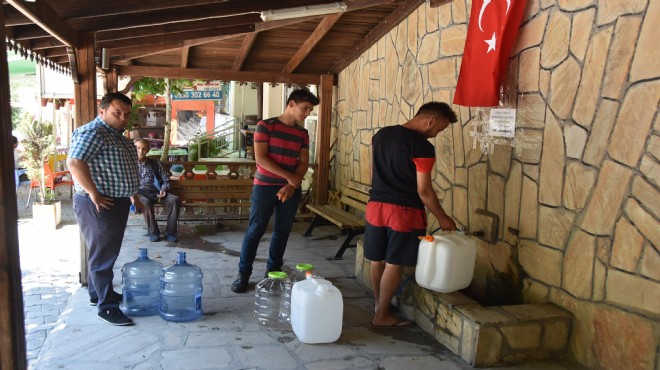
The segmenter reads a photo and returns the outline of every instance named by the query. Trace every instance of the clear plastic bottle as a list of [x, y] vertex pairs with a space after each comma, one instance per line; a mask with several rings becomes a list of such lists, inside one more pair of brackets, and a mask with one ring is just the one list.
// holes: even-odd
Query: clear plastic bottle
[[255, 316], [261, 324], [273, 329], [279, 329], [281, 330], [290, 329], [290, 308], [291, 282], [286, 273], [282, 272], [269, 272], [268, 277], [257, 283], [255, 295]]
[[292, 274], [291, 279], [292, 283], [296, 283], [296, 282], [305, 280], [307, 272], [311, 272], [314, 270], [314, 266], [311, 264], [304, 263], [300, 263], [295, 266], [296, 267], [296, 271]]
[[161, 286], [161, 303], [159, 313], [164, 320], [177, 322], [197, 320], [202, 314], [202, 281], [203, 273], [199, 267], [186, 262], [186, 252], [178, 252], [176, 263], [163, 269], [160, 276]]
[[146, 248], [140, 248], [137, 259], [133, 262], [127, 263], [122, 267], [122, 284], [123, 296], [120, 308], [127, 316], [148, 316], [157, 314], [160, 306], [160, 281], [159, 277], [162, 269], [162, 263], [149, 259]]

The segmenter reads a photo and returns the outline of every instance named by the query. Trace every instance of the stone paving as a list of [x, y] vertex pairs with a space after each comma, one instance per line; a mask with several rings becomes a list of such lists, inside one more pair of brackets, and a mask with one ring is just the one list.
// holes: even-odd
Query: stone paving
[[[115, 290], [120, 291], [121, 265], [136, 259], [138, 247], [148, 246], [150, 256], [167, 266], [173, 262], [177, 251], [186, 251], [188, 262], [201, 266], [204, 272], [203, 318], [187, 323], [166, 322], [157, 316], [134, 318], [136, 325], [131, 327], [112, 327], [97, 319], [96, 308], [89, 306], [87, 291], [78, 284], [79, 250], [77, 226], [72, 221], [69, 196], [62, 197], [64, 225], [50, 234], [33, 230], [27, 215], [19, 221], [29, 363], [30, 369], [183, 369], [411, 369], [424, 368], [447, 369], [470, 369], [472, 368], [418, 328], [403, 330], [376, 330], [369, 327], [372, 297], [354, 278], [354, 250], [347, 251], [344, 261], [329, 261], [325, 258], [334, 254], [342, 238], [333, 227], [320, 227], [313, 238], [302, 238], [306, 223], [296, 224], [287, 249], [285, 270], [300, 262], [314, 263], [317, 271], [341, 289], [344, 299], [344, 324], [341, 338], [333, 344], [309, 345], [299, 342], [292, 331], [273, 331], [259, 325], [252, 315], [254, 284], [264, 272], [269, 234], [265, 235], [256, 263], [250, 290], [245, 294], [234, 294], [229, 287], [234, 278], [245, 223], [227, 223], [220, 226], [185, 224], [181, 226], [181, 243], [149, 243], [144, 236], [145, 228], [139, 216], [131, 216], [115, 271]], [[505, 368], [519, 369], [567, 370], [580, 368], [567, 362], [536, 362]]]
[[31, 205], [25, 208], [29, 190], [27, 185], [22, 185], [17, 193], [19, 246], [23, 292], [26, 339], [28, 365], [30, 369], [37, 358], [46, 338], [54, 327], [60, 315], [66, 307], [70, 296], [80, 286], [78, 282], [79, 258], [78, 244], [74, 249], [70, 244], [71, 240], [77, 240], [79, 233], [71, 207], [71, 200], [65, 190], [58, 197], [62, 202], [62, 224], [56, 231], [50, 232], [36, 229], [32, 223], [32, 212]]

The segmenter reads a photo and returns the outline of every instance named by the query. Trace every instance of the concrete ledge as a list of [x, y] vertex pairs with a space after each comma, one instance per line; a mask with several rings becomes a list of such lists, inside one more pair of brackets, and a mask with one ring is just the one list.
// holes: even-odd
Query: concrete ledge
[[[551, 304], [529, 304], [506, 306], [483, 307], [477, 302], [459, 292], [444, 294], [419, 287], [414, 280], [414, 267], [404, 269], [403, 279], [408, 282], [396, 302], [403, 315], [414, 320], [420, 328], [432, 335], [438, 341], [469, 364], [476, 367], [503, 365], [541, 359], [557, 358], [565, 355], [572, 324], [572, 316], [569, 312]], [[369, 274], [369, 261], [364, 258], [362, 241], [358, 241], [355, 271], [358, 280], [371, 289]]]

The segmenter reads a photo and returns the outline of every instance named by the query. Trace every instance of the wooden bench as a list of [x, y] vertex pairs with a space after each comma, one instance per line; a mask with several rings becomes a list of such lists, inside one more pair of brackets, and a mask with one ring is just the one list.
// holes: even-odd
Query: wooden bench
[[[347, 236], [340, 248], [332, 259], [337, 260], [342, 259], [343, 254], [348, 247], [355, 247], [356, 245], [350, 243], [354, 237], [364, 233], [365, 223], [364, 213], [369, 196], [370, 186], [358, 183], [353, 181], [349, 181], [343, 190], [340, 198], [341, 208], [330, 204], [322, 205], [307, 205], [307, 209], [315, 215], [309, 227], [303, 236], [308, 237], [312, 235], [312, 230], [324, 220], [326, 220], [337, 226]], [[356, 215], [349, 212], [350, 208], [361, 211], [363, 215]]]
[[[170, 177], [170, 192], [180, 198], [182, 202], [181, 206], [184, 210], [178, 219], [184, 221], [218, 219], [249, 219], [250, 198], [253, 185], [254, 162], [250, 163], [242, 163], [232, 162], [227, 165], [229, 171], [227, 175], [218, 175], [215, 170], [220, 163], [198, 162], [162, 162], [165, 173]], [[171, 166], [180, 163], [184, 168], [182, 175], [178, 178], [172, 177]], [[194, 165], [204, 164], [207, 168], [206, 174], [193, 173]], [[247, 178], [242, 178], [239, 174], [241, 166], [248, 166], [247, 171]], [[224, 208], [224, 212], [219, 214], [214, 212], [216, 208]], [[202, 209], [197, 214], [194, 209]]]

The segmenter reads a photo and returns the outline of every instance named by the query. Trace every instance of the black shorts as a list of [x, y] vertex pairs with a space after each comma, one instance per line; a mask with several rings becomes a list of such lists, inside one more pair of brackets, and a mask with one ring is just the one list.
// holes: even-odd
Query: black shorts
[[424, 210], [415, 208], [377, 202], [368, 202], [366, 212], [366, 223], [364, 241], [364, 257], [372, 261], [385, 261], [391, 264], [407, 266], [416, 265], [420, 237], [426, 235], [426, 214]]

